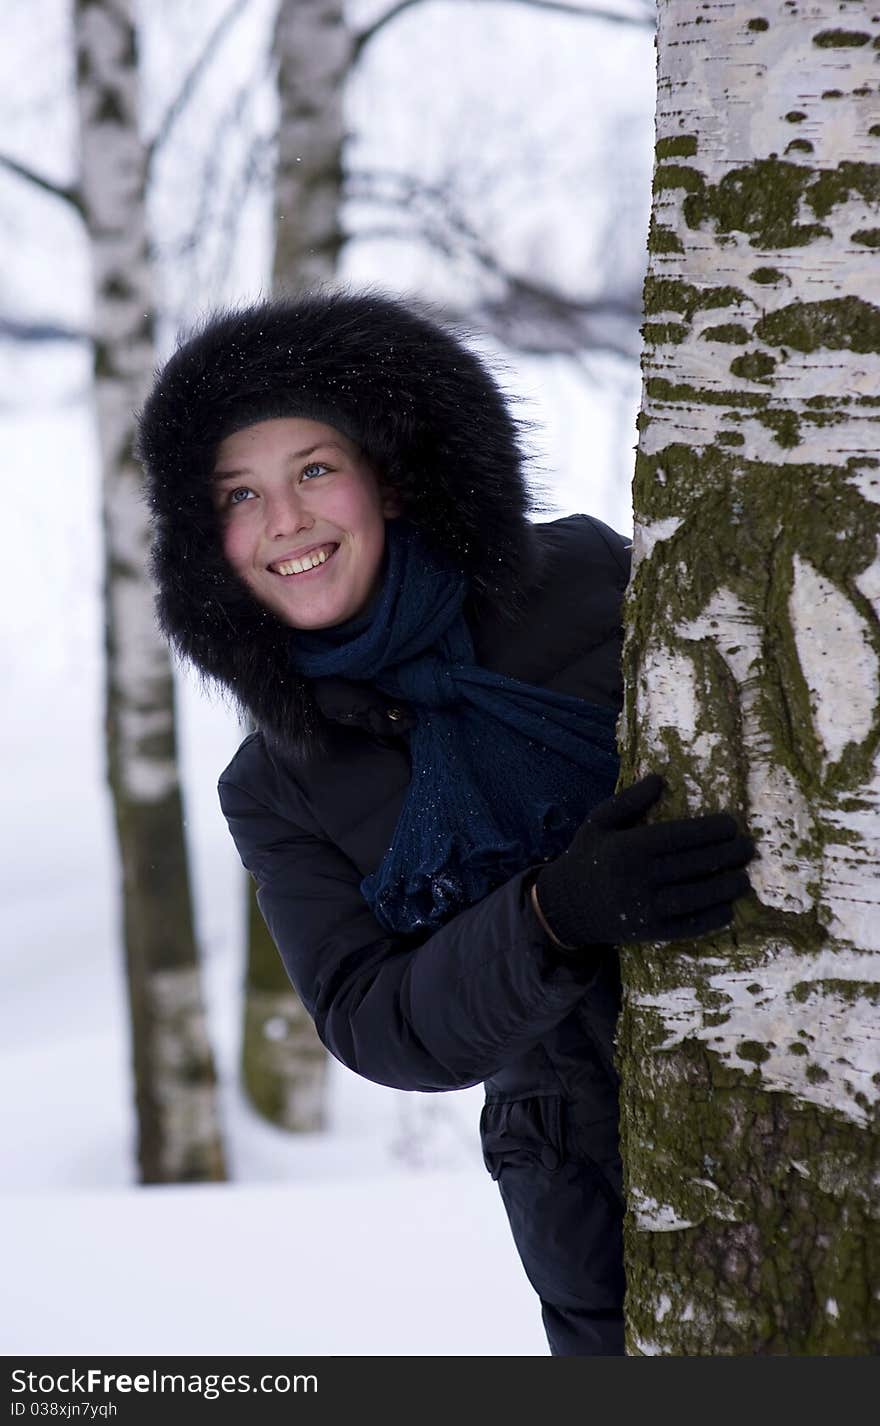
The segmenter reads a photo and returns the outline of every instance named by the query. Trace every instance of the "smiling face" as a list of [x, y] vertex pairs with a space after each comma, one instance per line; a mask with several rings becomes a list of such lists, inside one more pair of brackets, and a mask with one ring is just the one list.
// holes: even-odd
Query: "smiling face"
[[[223, 551], [230, 565], [261, 603], [294, 628], [317, 629], [334, 626], [362, 612], [378, 588], [385, 537], [385, 520], [401, 514], [399, 495], [380, 483], [374, 470], [353, 441], [333, 427], [304, 417], [262, 420], [225, 438], [218, 446], [212, 479], [212, 496], [221, 521]], [[328, 557], [309, 570], [307, 552]]]

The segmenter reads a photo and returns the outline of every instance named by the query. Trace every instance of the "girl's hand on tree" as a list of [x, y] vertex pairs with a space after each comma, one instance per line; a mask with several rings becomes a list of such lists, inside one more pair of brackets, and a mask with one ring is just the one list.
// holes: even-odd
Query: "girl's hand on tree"
[[690, 939], [719, 929], [732, 921], [732, 902], [752, 888], [743, 866], [757, 853], [754, 838], [740, 833], [733, 815], [723, 812], [641, 826], [636, 825], [661, 794], [665, 781], [653, 772], [591, 810], [564, 853], [540, 869], [533, 885], [539, 913], [554, 938], [567, 950], [595, 944]]

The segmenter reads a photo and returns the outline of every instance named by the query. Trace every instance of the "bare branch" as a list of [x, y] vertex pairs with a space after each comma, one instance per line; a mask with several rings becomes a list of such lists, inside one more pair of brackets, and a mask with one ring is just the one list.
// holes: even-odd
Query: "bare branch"
[[238, 235], [235, 221], [255, 185], [267, 187], [274, 168], [275, 136], [255, 136], [246, 163], [239, 174], [237, 183], [230, 188], [224, 213], [220, 220], [219, 229], [221, 234], [214, 269], [213, 285], [217, 290], [227, 279], [231, 268], [234, 248]]
[[[402, 173], [396, 170], [375, 168], [365, 173], [352, 172], [346, 179], [344, 197], [358, 201], [382, 204], [407, 213], [417, 225], [419, 234], [430, 237], [433, 245], [450, 256], [461, 256], [461, 247], [466, 247], [470, 255], [484, 267], [491, 268], [494, 260], [490, 250], [456, 207], [450, 183], [428, 183], [412, 174]], [[443, 229], [451, 231], [460, 241], [457, 247], [444, 236]], [[378, 190], [381, 184], [391, 184], [391, 196]], [[421, 210], [416, 214], [415, 205], [421, 205]]]
[[522, 353], [565, 355], [579, 359], [587, 352], [608, 354], [632, 361], [638, 357], [641, 341], [638, 322], [640, 310], [611, 296], [582, 301], [566, 297], [555, 290], [510, 274], [507, 278], [507, 289], [501, 298], [478, 302], [475, 310], [484, 327], [507, 346]]
[[30, 321], [16, 318], [0, 317], [0, 340], [11, 340], [30, 343], [57, 341], [76, 343], [81, 342], [92, 343], [93, 333], [48, 322]]
[[231, 27], [250, 4], [250, 0], [232, 0], [226, 11], [221, 15], [197, 59], [185, 77], [176, 96], [167, 110], [153, 139], [147, 147], [147, 172], [167, 140], [171, 130], [187, 107], [202, 75]]
[[41, 190], [70, 204], [76, 211], [80, 217], [84, 217], [84, 209], [82, 195], [79, 185], [64, 186], [56, 184], [33, 170], [6, 155], [0, 154], [0, 167], [29, 182]]
[[[150, 246], [151, 259], [166, 262], [191, 258], [198, 255], [204, 235], [211, 225], [211, 215], [220, 187], [223, 166], [228, 156], [227, 138], [229, 134], [244, 131], [246, 123], [252, 125], [247, 111], [258, 99], [260, 86], [274, 66], [274, 59], [270, 52], [266, 57], [262, 70], [244, 81], [225, 110], [214, 130], [212, 145], [201, 173], [197, 203], [195, 212], [185, 231], [172, 242]], [[220, 231], [226, 217], [212, 224], [215, 231]], [[190, 289], [199, 284], [193, 272]], [[257, 138], [251, 138], [251, 145], [261, 141]], [[234, 211], [228, 220], [234, 225]], [[251, 174], [246, 189], [256, 175]], [[252, 159], [246, 159], [246, 165], [251, 164]]]
[[[656, 24], [655, 5], [646, 3], [641, 13], [629, 14], [611, 9], [607, 10], [599, 5], [580, 5], [561, 0], [496, 0], [496, 3], [520, 3], [536, 8], [566, 15], [571, 18], [595, 20], [654, 29]], [[352, 50], [352, 64], [357, 62], [364, 47], [384, 28], [405, 11], [413, 6], [420, 4], [423, 0], [398, 0], [381, 17], [355, 37]]]
[[[386, 170], [352, 175], [345, 197], [389, 207], [406, 216], [407, 221], [359, 228], [354, 235], [359, 241], [381, 239], [405, 241], [422, 240], [451, 260], [471, 259], [501, 292], [501, 297], [484, 299], [468, 307], [468, 314], [481, 321], [485, 329], [508, 346], [521, 352], [577, 355], [585, 350], [606, 352], [632, 361], [638, 356], [640, 345], [641, 292], [637, 290], [580, 301], [562, 296], [555, 288], [507, 270], [455, 207], [448, 186], [428, 185], [413, 176]], [[390, 196], [379, 191], [379, 184], [397, 184]]]

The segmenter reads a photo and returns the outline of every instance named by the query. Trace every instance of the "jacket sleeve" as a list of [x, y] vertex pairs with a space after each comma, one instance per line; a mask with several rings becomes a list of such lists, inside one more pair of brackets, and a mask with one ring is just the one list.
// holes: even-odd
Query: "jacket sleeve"
[[625, 537], [597, 517], [593, 516], [587, 516], [590, 522], [598, 531], [613, 557], [621, 577], [619, 587], [621, 592], [625, 592], [631, 576], [632, 554], [632, 540]]
[[586, 955], [580, 964], [558, 959], [528, 900], [535, 867], [521, 872], [417, 944], [412, 937], [393, 937], [376, 921], [361, 894], [359, 871], [333, 843], [264, 805], [224, 774], [218, 785], [221, 805], [242, 862], [255, 880], [258, 904], [296, 992], [313, 1019], [320, 1039], [333, 1056], [365, 1079], [404, 1090], [440, 1091], [477, 1085], [537, 1042], [574, 1007], [597, 976], [597, 964]]

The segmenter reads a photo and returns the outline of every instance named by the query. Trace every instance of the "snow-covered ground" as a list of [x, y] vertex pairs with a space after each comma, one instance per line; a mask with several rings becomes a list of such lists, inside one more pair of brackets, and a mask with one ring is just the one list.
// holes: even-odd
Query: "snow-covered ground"
[[[0, 875], [3, 991], [0, 1006], [0, 1202], [5, 1230], [0, 1350], [7, 1353], [110, 1353], [547, 1354], [538, 1303], [521, 1270], [498, 1194], [481, 1161], [477, 1129], [482, 1089], [444, 1095], [405, 1094], [368, 1083], [331, 1062], [328, 1133], [294, 1137], [279, 1132], [249, 1111], [237, 1084], [245, 879], [216, 800], [216, 780], [242, 735], [227, 709], [206, 702], [185, 672], [179, 676], [179, 738], [198, 930], [231, 1182], [224, 1186], [144, 1189], [137, 1186], [114, 836], [101, 747], [103, 677], [99, 480], [88, 368], [83, 350], [0, 342], [0, 462], [5, 490], [0, 612], [7, 691], [3, 721], [4, 805]], [[606, 363], [591, 384], [571, 362], [551, 358], [511, 361], [508, 384], [525, 396], [561, 514], [584, 508], [627, 534], [632, 528], [626, 461], [635, 441], [636, 379]], [[0, 311], [88, 324], [87, 261], [75, 222], [60, 206], [0, 174], [0, 201], [15, 213], [3, 251]], [[35, 14], [57, 23], [61, 0], [15, 1], [7, 16], [6, 103], [19, 77], [4, 142], [17, 156], [64, 179], [63, 134], [53, 161], [52, 112], [29, 102], [20, 77], [32, 63]], [[635, 105], [650, 145], [651, 40], [609, 27], [602, 66], [585, 50], [577, 90], [620, 92], [636, 73], [645, 92]], [[442, 302], [442, 285], [417, 263], [392, 265], [381, 244], [354, 244], [346, 252], [343, 276], [384, 283], [390, 271]], [[45, 93], [52, 91], [58, 36], [43, 48]], [[239, 296], [261, 285], [253, 266], [240, 276]], [[450, 46], [448, 6], [434, 5]], [[352, 109], [368, 123], [368, 108], [359, 90]], [[510, 84], [509, 49], [497, 60]], [[377, 48], [373, 81], [383, 81]]]
[[518, 1265], [491, 1178], [469, 1170], [416, 1175], [390, 1171], [351, 1172], [287, 1184], [117, 1190], [3, 1196], [5, 1305], [1, 1349], [4, 1354], [79, 1355], [549, 1355], [534, 1296]]

